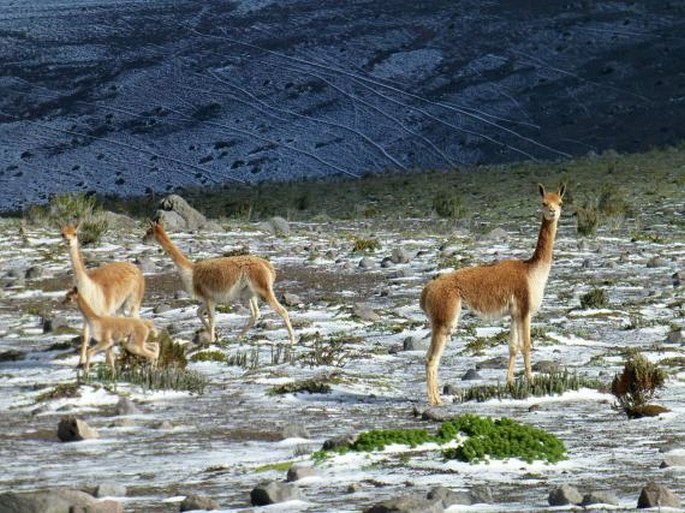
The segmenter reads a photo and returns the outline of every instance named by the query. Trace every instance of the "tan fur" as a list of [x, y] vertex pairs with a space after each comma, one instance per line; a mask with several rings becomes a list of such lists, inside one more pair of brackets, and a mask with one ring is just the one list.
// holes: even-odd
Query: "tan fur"
[[241, 256], [212, 258], [195, 262], [191, 261], [172, 243], [160, 222], [151, 222], [143, 240], [148, 243], [155, 239], [171, 257], [176, 265], [187, 292], [203, 302], [197, 313], [212, 342], [216, 340], [215, 311], [216, 304], [230, 302], [236, 300], [247, 300], [251, 315], [238, 337], [242, 337], [254, 324], [259, 317], [258, 297], [265, 300], [284, 320], [291, 344], [295, 342], [294, 335], [287, 311], [276, 299], [273, 290], [276, 273], [271, 263], [262, 258], [254, 256]]
[[542, 222], [536, 248], [531, 258], [527, 260], [508, 260], [488, 265], [475, 266], [458, 270], [438, 276], [424, 287], [420, 300], [420, 306], [427, 315], [431, 325], [431, 343], [426, 359], [427, 386], [429, 402], [436, 405], [441, 403], [438, 387], [438, 366], [447, 341], [457, 324], [462, 306], [466, 306], [480, 317], [487, 319], [496, 319], [507, 315], [511, 317], [511, 323], [507, 382], [512, 383], [517, 352], [522, 352], [527, 380], [532, 381], [531, 358], [530, 321], [540, 306], [551, 267], [553, 247], [565, 186], [561, 187], [558, 193], [546, 193], [543, 186], [539, 185], [543, 206]]
[[[126, 262], [115, 262], [106, 264], [94, 269], [86, 270], [80, 252], [78, 238], [78, 228], [70, 225], [61, 226], [61, 237], [68, 243], [74, 276], [75, 284], [94, 312], [98, 315], [111, 316], [123, 310], [133, 317], [138, 317], [145, 290], [145, 282], [142, 272], [133, 264]], [[82, 331], [82, 342], [80, 354], [80, 366], [85, 363], [86, 353], [90, 339], [88, 323], [84, 320]]]
[[107, 351], [107, 361], [115, 372], [114, 358], [111, 353], [112, 346], [119, 342], [123, 342], [125, 349], [131, 353], [148, 358], [152, 366], [156, 365], [160, 348], [158, 343], [152, 343], [157, 348], [153, 351], [148, 349], [146, 343], [150, 333], [157, 337], [157, 330], [151, 320], [137, 318], [101, 316], [95, 313], [75, 286], [67, 295], [64, 302], [76, 302], [89, 327], [93, 337], [98, 343], [86, 352], [85, 369], [88, 373], [92, 356], [101, 351]]

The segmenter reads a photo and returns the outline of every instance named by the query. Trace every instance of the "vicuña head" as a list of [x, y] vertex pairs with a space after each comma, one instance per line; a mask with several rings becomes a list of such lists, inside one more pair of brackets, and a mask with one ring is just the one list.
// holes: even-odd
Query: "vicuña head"
[[531, 318], [540, 307], [551, 267], [554, 241], [565, 189], [563, 184], [557, 192], [548, 192], [538, 183], [538, 189], [542, 199], [542, 221], [536, 247], [532, 256], [526, 260], [507, 260], [488, 265], [469, 267], [443, 274], [429, 282], [422, 291], [420, 304], [431, 324], [431, 343], [426, 359], [428, 397], [431, 404], [441, 404], [438, 388], [438, 366], [447, 341], [457, 324], [462, 306], [467, 307], [482, 318], [493, 319], [510, 315], [511, 321], [507, 383], [513, 383], [516, 356], [519, 352], [523, 353], [526, 379], [532, 382], [530, 328]]
[[190, 261], [169, 238], [161, 223], [151, 220], [143, 239], [147, 243], [156, 240], [174, 261], [186, 291], [193, 297], [200, 300], [202, 304], [198, 309], [197, 314], [213, 343], [216, 339], [215, 308], [217, 304], [247, 298], [251, 315], [239, 336], [242, 337], [254, 324], [260, 316], [258, 298], [264, 299], [284, 320], [289, 337], [290, 343], [295, 343], [294, 335], [287, 311], [276, 299], [273, 290], [276, 273], [271, 263], [262, 258], [249, 255], [211, 258], [194, 262]]

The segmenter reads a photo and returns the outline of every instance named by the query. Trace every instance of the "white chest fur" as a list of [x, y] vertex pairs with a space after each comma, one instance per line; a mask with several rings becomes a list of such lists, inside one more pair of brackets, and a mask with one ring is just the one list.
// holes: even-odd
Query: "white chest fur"
[[529, 291], [530, 297], [529, 297], [531, 313], [537, 312], [541, 305], [543, 299], [544, 291], [549, 275], [551, 266], [542, 264], [532, 268], [528, 280]]

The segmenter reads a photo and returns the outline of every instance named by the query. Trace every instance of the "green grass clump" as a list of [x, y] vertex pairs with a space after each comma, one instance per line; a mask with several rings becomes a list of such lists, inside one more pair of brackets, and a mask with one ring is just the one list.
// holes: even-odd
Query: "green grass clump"
[[566, 450], [564, 444], [557, 437], [542, 430], [520, 423], [508, 418], [492, 419], [471, 414], [464, 414], [442, 423], [434, 435], [426, 429], [396, 429], [363, 431], [355, 441], [334, 449], [317, 451], [313, 457], [318, 460], [323, 460], [328, 452], [333, 451], [343, 453], [350, 451], [372, 452], [381, 451], [388, 445], [399, 444], [414, 448], [426, 443], [444, 444], [465, 436], [464, 442], [457, 447], [445, 449], [442, 453], [445, 458], [475, 463], [491, 458], [496, 459], [519, 458], [529, 463], [539, 460], [555, 463], [566, 458]]
[[37, 402], [65, 398], [76, 398], [81, 396], [80, 387], [80, 383], [61, 383], [38, 395], [36, 399]]
[[611, 392], [616, 398], [615, 408], [624, 411], [629, 418], [637, 418], [656, 415], [668, 410], [664, 408], [649, 404], [659, 389], [663, 388], [668, 374], [656, 364], [652, 363], [641, 353], [635, 351], [628, 354], [623, 371], [614, 377], [611, 386]]
[[113, 373], [110, 367], [104, 364], [99, 364], [96, 369], [96, 379], [102, 383], [115, 385], [123, 382], [141, 386], [144, 391], [151, 390], [165, 390], [186, 391], [199, 394], [203, 393], [207, 383], [206, 379], [201, 373], [175, 367], [151, 369], [147, 367], [140, 367], [124, 369]]
[[607, 295], [605, 290], [597, 287], [593, 287], [590, 291], [580, 297], [580, 304], [581, 308], [586, 309], [594, 308], [597, 309], [607, 307], [609, 303], [608, 300]]
[[217, 350], [209, 350], [207, 351], [202, 351], [194, 354], [190, 357], [191, 362], [205, 362], [209, 361], [222, 363], [227, 361], [227, 355], [221, 351]]
[[548, 433], [541, 429], [532, 427], [515, 421], [506, 417], [494, 420], [469, 414], [465, 414], [452, 420], [446, 421], [440, 428], [438, 435], [443, 438], [457, 434], [467, 435], [467, 439], [459, 447], [446, 449], [442, 454], [448, 459], [456, 459], [468, 462], [479, 462], [490, 458], [497, 459], [519, 458], [529, 463], [539, 460], [555, 463], [566, 458], [566, 450], [562, 441], [552, 434]]
[[585, 204], [576, 208], [577, 226], [577, 232], [579, 235], [586, 236], [593, 235], [596, 233], [598, 225], [599, 225], [600, 213], [596, 205], [589, 203], [585, 203]]
[[504, 384], [473, 386], [461, 391], [455, 400], [462, 402], [473, 401], [481, 402], [493, 399], [512, 399], [522, 400], [531, 397], [540, 397], [554, 395], [560, 395], [570, 390], [578, 390], [582, 388], [588, 388], [601, 390], [607, 388], [606, 384], [596, 380], [591, 380], [566, 371], [546, 374], [542, 373], [536, 375], [532, 383], [528, 383], [527, 379], [518, 379], [512, 384]]
[[364, 252], [372, 252], [377, 250], [381, 248], [380, 242], [376, 239], [370, 238], [371, 239], [359, 238], [355, 238], [352, 251], [355, 253]]
[[459, 219], [465, 217], [468, 211], [466, 204], [461, 196], [447, 191], [441, 190], [436, 193], [433, 200], [433, 207], [438, 216], [450, 219]]
[[268, 392], [271, 395], [280, 395], [306, 392], [312, 394], [319, 393], [323, 394], [330, 393], [331, 387], [326, 379], [318, 378], [313, 378], [306, 380], [293, 382], [275, 386], [270, 388]]

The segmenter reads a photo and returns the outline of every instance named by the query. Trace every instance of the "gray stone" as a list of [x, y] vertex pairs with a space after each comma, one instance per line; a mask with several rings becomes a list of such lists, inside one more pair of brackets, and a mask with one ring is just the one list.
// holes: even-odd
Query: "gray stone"
[[532, 371], [549, 374], [557, 373], [561, 371], [561, 365], [557, 362], [549, 360], [541, 360], [532, 365]]
[[648, 260], [647, 264], [646, 265], [647, 268], [653, 268], [660, 267], [666, 265], [666, 261], [661, 257], [659, 256], [655, 256]]
[[642, 490], [638, 499], [637, 508], [640, 509], [644, 509], [660, 507], [664, 507], [681, 508], [681, 499], [669, 489], [662, 485], [650, 481]]
[[502, 369], [506, 368], [508, 364], [508, 359], [504, 355], [500, 357], [496, 357], [492, 358], [479, 362], [476, 366], [477, 369]]
[[364, 321], [376, 322], [381, 319], [380, 315], [373, 310], [370, 306], [366, 304], [362, 303], [355, 305], [353, 315]]
[[171, 232], [178, 231], [182, 231], [186, 230], [187, 224], [185, 220], [179, 213], [172, 211], [158, 210], [155, 215], [155, 219], [160, 222], [164, 226], [167, 231]]
[[396, 264], [405, 264], [411, 262], [411, 256], [408, 251], [402, 248], [394, 248], [390, 257], [392, 262]]
[[117, 415], [133, 415], [141, 413], [139, 409], [131, 399], [125, 397], [121, 397], [116, 405], [115, 410]]
[[157, 270], [157, 266], [155, 261], [148, 257], [143, 257], [135, 260], [134, 262], [140, 269], [144, 274], [154, 274]]
[[41, 278], [44, 274], [44, 269], [39, 266], [35, 265], [30, 267], [25, 271], [25, 278], [29, 280], [34, 279]]
[[470, 368], [472, 369], [468, 369], [464, 375], [462, 375], [461, 379], [465, 381], [472, 380], [478, 380], [482, 379], [482, 378], [476, 369]]
[[[183, 222], [183, 227], [178, 229], [193, 231], [204, 227], [207, 222], [206, 217], [192, 207], [180, 196], [173, 194], [162, 199], [159, 204], [159, 210], [157, 212], [157, 219], [161, 221], [167, 228], [172, 229], [167, 223], [167, 218], [177, 226], [179, 222], [179, 217]], [[171, 212], [176, 215], [170, 215]]]
[[0, 494], [0, 513], [68, 513], [77, 512], [100, 513], [123, 513], [123, 508], [118, 502], [111, 500], [98, 500], [86, 492], [68, 489], [56, 488], [21, 493], [7, 492]]
[[410, 336], [405, 338], [403, 342], [403, 351], [427, 351], [430, 345], [430, 339], [419, 339], [415, 337]]
[[422, 420], [429, 421], [442, 422], [449, 419], [451, 416], [449, 413], [440, 408], [428, 408], [422, 412], [421, 417]]
[[250, 495], [252, 505], [257, 506], [262, 506], [284, 502], [301, 498], [299, 488], [291, 483], [278, 482], [274, 481], [270, 481], [258, 484], [251, 492]]
[[315, 469], [312, 465], [308, 464], [300, 463], [296, 463], [289, 468], [287, 472], [286, 481], [289, 482], [294, 482], [306, 477], [310, 477], [316, 475]]
[[281, 431], [281, 435], [283, 439], [294, 438], [300, 438], [309, 439], [311, 436], [311, 434], [303, 424], [288, 423], [283, 426]]
[[199, 510], [218, 510], [219, 506], [217, 502], [210, 498], [203, 495], [192, 494], [185, 497], [183, 501], [180, 503], [179, 510], [181, 512]]
[[480, 237], [480, 240], [496, 242], [500, 241], [504, 241], [508, 240], [509, 236], [507, 232], [503, 228], [499, 227], [492, 230], [486, 234]]
[[98, 213], [98, 217], [106, 221], [109, 228], [114, 229], [130, 229], [134, 230], [139, 228], [139, 225], [137, 221], [123, 214], [113, 212], [109, 211], [103, 211]]
[[665, 456], [660, 465], [660, 468], [679, 467], [685, 466], [685, 454], [670, 454]]
[[577, 488], [571, 485], [565, 484], [551, 490], [548, 498], [548, 503], [552, 506], [574, 505], [578, 505], [583, 501], [583, 497]]
[[617, 496], [611, 492], [605, 491], [595, 491], [584, 495], [580, 506], [587, 506], [597, 504], [604, 504], [618, 506], [620, 502]]
[[389, 257], [386, 257], [382, 259], [381, 264], [380, 264], [382, 268], [388, 268], [393, 266], [394, 264], [393, 260]]
[[437, 500], [433, 501], [424, 498], [412, 496], [407, 496], [390, 499], [383, 501], [365, 509], [363, 513], [444, 513], [444, 508], [441, 501]]
[[358, 265], [362, 268], [366, 269], [375, 267], [374, 266], [374, 261], [369, 257], [366, 256], [361, 258]]
[[281, 297], [282, 303], [286, 306], [293, 306], [305, 303], [304, 302], [303, 299], [299, 296], [293, 293], [285, 292]]
[[445, 509], [455, 505], [469, 506], [473, 504], [471, 497], [467, 492], [459, 491], [454, 491], [442, 486], [438, 486], [430, 490], [427, 495], [427, 499], [440, 502]]
[[50, 333], [60, 329], [68, 328], [69, 324], [65, 316], [61, 314], [56, 314], [50, 317], [43, 317], [42, 322], [43, 333]]
[[282, 217], [278, 216], [273, 216], [268, 222], [272, 229], [270, 230], [274, 235], [279, 236], [286, 236], [290, 234], [290, 226], [287, 220]]
[[326, 440], [323, 444], [323, 450], [332, 450], [337, 449], [342, 447], [346, 447], [355, 442], [357, 438], [357, 436], [353, 434], [346, 435], [342, 435]]
[[125, 486], [113, 481], [108, 481], [98, 484], [94, 491], [93, 495], [98, 498], [107, 497], [125, 497], [127, 493], [127, 489]]
[[64, 442], [82, 441], [88, 439], [94, 439], [98, 438], [98, 434], [96, 430], [92, 428], [84, 421], [73, 416], [67, 416], [60, 420], [58, 427], [57, 437]]
[[682, 330], [679, 328], [673, 330], [668, 333], [666, 339], [666, 343], [673, 344], [681, 344], [683, 343], [683, 339]]

